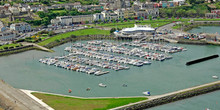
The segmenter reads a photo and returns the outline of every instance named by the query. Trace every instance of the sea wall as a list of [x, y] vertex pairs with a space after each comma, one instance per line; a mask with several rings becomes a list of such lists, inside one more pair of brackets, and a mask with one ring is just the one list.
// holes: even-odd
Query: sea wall
[[28, 46], [17, 47], [12, 49], [2, 50], [0, 52], [0, 56], [8, 55], [22, 52], [29, 50], [38, 49], [36, 48], [32, 45], [28, 45]]
[[57, 40], [46, 45], [44, 47], [48, 48], [52, 48], [56, 46], [61, 45], [65, 43], [69, 42], [73, 41], [72, 42], [80, 40], [96, 40], [100, 39], [101, 40], [105, 39], [114, 40], [114, 38], [115, 40], [114, 35], [85, 35], [83, 36], [72, 36], [59, 40]]
[[184, 32], [185, 31], [188, 31], [194, 28], [196, 28], [200, 26], [220, 26], [220, 21], [197, 21], [193, 22], [190, 24], [183, 27]]
[[180, 100], [185, 99], [187, 98], [196, 96], [207, 93], [218, 90], [220, 90], [220, 82], [206, 86], [190, 90], [173, 94], [158, 98], [143, 102], [128, 106], [119, 108], [116, 110], [134, 110], [145, 109], [153, 107], [164, 104], [169, 103]]
[[182, 44], [186, 44], [199, 45], [207, 45], [210, 44], [205, 41], [200, 41], [196, 40], [198, 41], [194, 40], [196, 41], [190, 40], [178, 40], [177, 44], [178, 43]]

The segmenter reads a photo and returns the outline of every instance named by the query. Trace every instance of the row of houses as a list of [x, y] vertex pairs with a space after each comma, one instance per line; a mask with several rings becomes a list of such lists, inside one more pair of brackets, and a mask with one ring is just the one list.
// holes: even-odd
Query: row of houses
[[219, 18], [220, 16], [220, 10], [211, 10], [211, 13], [207, 13], [204, 15], [208, 18]]
[[100, 4], [100, 5], [104, 6], [104, 9], [111, 10], [113, 10], [125, 8], [134, 8], [139, 7], [144, 8], [142, 7], [147, 8], [147, 7], [150, 8], [163, 8], [172, 7], [184, 5], [186, 3], [185, 0], [168, 0], [160, 1], [159, 3], [155, 2], [151, 2], [151, 0], [146, 0], [146, 2], [145, 3], [138, 1], [140, 0], [136, 0], [132, 3], [134, 4], [131, 4], [131, 0], [99, 0]]
[[151, 9], [135, 11], [131, 9], [118, 9], [114, 11], [110, 10], [106, 10], [99, 13], [88, 15], [69, 16], [60, 16], [55, 18], [57, 19], [52, 19], [51, 22], [52, 25], [65, 25], [78, 24], [82, 24], [86, 22], [90, 22], [90, 23], [94, 21], [105, 21], [103, 20], [111, 21], [116, 20], [133, 19], [142, 19], [140, 18], [146, 19], [150, 16], [155, 17], [159, 16], [159, 10], [157, 8]]
[[30, 25], [28, 23], [24, 23], [23, 21], [23, 23], [19, 23], [11, 24], [10, 27], [3, 26], [5, 25], [0, 21], [0, 40], [5, 41], [12, 40], [19, 36], [19, 33], [23, 33], [30, 32], [32, 30]]

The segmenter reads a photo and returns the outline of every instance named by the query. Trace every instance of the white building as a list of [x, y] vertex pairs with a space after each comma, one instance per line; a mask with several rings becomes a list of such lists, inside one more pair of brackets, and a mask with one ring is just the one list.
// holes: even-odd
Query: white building
[[12, 39], [16, 38], [17, 33], [11, 30], [9, 30], [5, 27], [1, 21], [0, 22], [0, 40], [4, 41], [8, 40], [12, 40]]
[[0, 20], [0, 32], [2, 32], [6, 30], [6, 28]]
[[178, 2], [180, 6], [185, 4], [185, 1], [187, 0], [173, 0], [173, 2]]
[[31, 26], [27, 23], [14, 23], [16, 24], [11, 24], [10, 27], [10, 29], [16, 31], [20, 33], [30, 32], [31, 30]]
[[75, 24], [84, 24], [86, 22], [92, 23], [90, 22], [95, 21], [93, 19], [93, 15], [79, 15], [77, 16], [72, 16], [72, 22]]
[[97, 14], [93, 14], [93, 20], [96, 21], [100, 21], [98, 20], [104, 21], [104, 17], [103, 14], [99, 13], [95, 13]]
[[124, 17], [124, 13], [121, 9], [117, 9], [117, 10], [113, 12], [116, 14], [117, 14], [117, 19], [122, 19], [123, 21]]
[[26, 3], [29, 2], [39, 2], [39, 0], [21, 0]]
[[11, 30], [6, 30], [2, 32], [0, 32], [0, 40], [4, 41], [13, 40], [15, 37], [16, 39], [17, 33]]
[[150, 35], [155, 33], [155, 29], [147, 25], [138, 25], [134, 24], [136, 25], [132, 28], [125, 28], [120, 31], [118, 31], [114, 32], [115, 35], [121, 37], [128, 37], [137, 35], [142, 34], [146, 35]]
[[119, 9], [115, 11], [114, 12], [109, 10], [102, 11], [101, 14], [103, 14], [104, 19], [109, 21], [114, 20], [112, 19], [118, 20], [121, 19], [119, 18], [124, 19], [124, 12]]
[[60, 24], [61, 25], [70, 25], [74, 22], [72, 22], [72, 17], [70, 16], [58, 16], [60, 17], [56, 17], [56, 19], [52, 19], [51, 22], [52, 24], [56, 24], [56, 25]]
[[14, 14], [12, 15], [19, 15], [20, 13], [19, 9], [15, 7], [9, 7], [9, 11], [12, 13]]
[[82, 7], [81, 3], [79, 2], [75, 2], [74, 4], [74, 8], [78, 9]]

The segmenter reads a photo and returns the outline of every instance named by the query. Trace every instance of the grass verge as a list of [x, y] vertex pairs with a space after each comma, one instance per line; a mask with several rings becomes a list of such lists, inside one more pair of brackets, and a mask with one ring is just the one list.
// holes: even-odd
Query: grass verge
[[106, 30], [102, 30], [91, 28], [93, 29], [86, 29], [74, 31], [60, 34], [54, 36], [49, 38], [50, 39], [47, 39], [37, 44], [43, 46], [49, 44], [50, 42], [54, 42], [54, 41], [63, 39], [71, 36], [72, 35], [78, 36], [87, 35], [110, 35], [110, 31]]
[[140, 101], [148, 99], [143, 97], [131, 98], [112, 98], [94, 99], [83, 99], [68, 97], [54, 95], [48, 94], [36, 93], [32, 93], [32, 94], [40, 99], [41, 99], [50, 106], [56, 110], [104, 110], [113, 108], [124, 105], [131, 103], [137, 102]]

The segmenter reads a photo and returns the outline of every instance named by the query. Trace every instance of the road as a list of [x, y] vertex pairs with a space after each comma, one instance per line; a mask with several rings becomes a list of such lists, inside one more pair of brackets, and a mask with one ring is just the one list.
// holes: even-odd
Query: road
[[171, 28], [175, 25], [175, 23], [171, 23], [166, 25], [165, 25], [158, 28], [157, 31], [158, 32], [162, 31], [166, 29], [167, 30], [171, 30], [175, 35], [186, 34], [184, 35], [188, 34], [189, 34], [189, 33], [175, 29]]
[[10, 110], [47, 110], [47, 108], [46, 108], [40, 104], [36, 101], [34, 100], [23, 92], [19, 90], [14, 88], [7, 84], [2, 80], [0, 82], [0, 105], [3, 109]]

